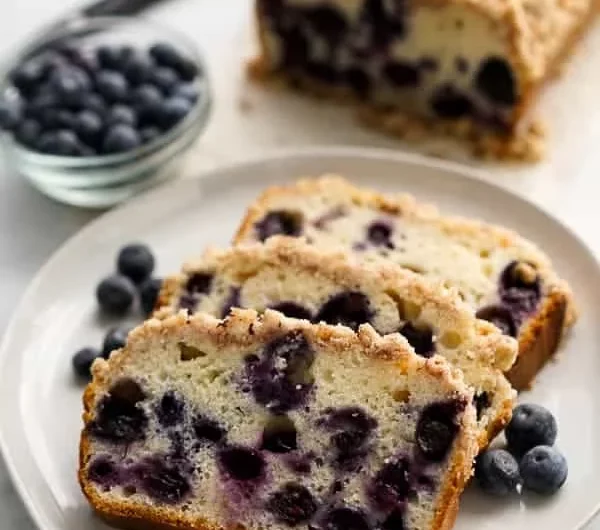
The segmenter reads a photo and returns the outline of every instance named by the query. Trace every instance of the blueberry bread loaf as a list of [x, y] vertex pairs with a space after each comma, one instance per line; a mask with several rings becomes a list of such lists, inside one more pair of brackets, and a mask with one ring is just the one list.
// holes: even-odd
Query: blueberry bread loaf
[[473, 388], [478, 418], [480, 447], [485, 447], [510, 418], [514, 392], [502, 373], [513, 364], [517, 351], [517, 341], [498, 332], [490, 323], [475, 319], [472, 310], [441, 285], [433, 285], [414, 273], [384, 262], [364, 264], [351, 263], [345, 254], [321, 251], [294, 238], [274, 237], [264, 244], [243, 245], [225, 251], [209, 250], [201, 259], [185, 264], [182, 273], [165, 280], [158, 303], [164, 307], [156, 315], [170, 315], [182, 309], [211, 314], [219, 318], [227, 314], [231, 306], [254, 309], [260, 312], [270, 309], [278, 310], [287, 316], [335, 325], [342, 324], [356, 331], [361, 324], [369, 324], [381, 335], [399, 332], [407, 339], [416, 353], [424, 357], [440, 354], [464, 372], [466, 383]]
[[79, 479], [84, 493], [97, 513], [110, 523], [129, 528], [153, 528], [182, 530], [241, 528], [261, 530], [282, 530], [290, 527], [335, 530], [360, 529], [448, 530], [452, 527], [462, 489], [470, 475], [476, 449], [473, 397], [461, 377], [440, 355], [427, 360], [414, 354], [400, 336], [380, 337], [367, 326], [356, 333], [347, 328], [312, 324], [269, 311], [259, 318], [255, 311], [235, 311], [223, 321], [202, 313], [189, 317], [179, 314], [163, 320], [151, 319], [131, 333], [126, 347], [93, 365], [93, 380], [85, 392], [84, 428], [81, 440]]
[[318, 94], [363, 102], [363, 114], [369, 123], [392, 133], [408, 136], [423, 128], [471, 140], [476, 153], [503, 158], [539, 159], [542, 145], [541, 129], [524, 120], [542, 87], [555, 73], [596, 15], [598, 0], [520, 0], [508, 1], [486, 0], [388, 0], [256, 0], [260, 55], [251, 65], [250, 74], [260, 79], [280, 79]]
[[441, 216], [433, 206], [418, 203], [408, 195], [385, 196], [355, 187], [340, 177], [325, 177], [317, 180], [304, 180], [288, 187], [270, 189], [251, 207], [236, 237], [237, 242], [263, 241], [274, 234], [305, 237], [311, 244], [324, 249], [338, 248], [351, 252], [354, 257], [362, 261], [383, 259], [405, 267], [454, 289], [464, 301], [477, 311], [478, 317], [492, 322], [506, 334], [519, 340], [519, 353], [516, 362], [506, 375], [517, 390], [529, 387], [537, 373], [555, 352], [565, 329], [574, 322], [575, 312], [568, 285], [558, 277], [547, 257], [531, 243], [509, 230], [468, 219]]

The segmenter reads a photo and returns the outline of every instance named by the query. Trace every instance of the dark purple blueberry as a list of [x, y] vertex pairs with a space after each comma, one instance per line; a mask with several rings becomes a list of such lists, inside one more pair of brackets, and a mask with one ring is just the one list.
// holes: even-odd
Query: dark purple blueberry
[[370, 496], [377, 507], [381, 509], [386, 510], [406, 501], [412, 492], [410, 476], [410, 465], [408, 460], [403, 457], [399, 457], [391, 461], [385, 461], [387, 462], [376, 475], [373, 481], [369, 492]]
[[200, 441], [207, 441], [215, 443], [218, 443], [224, 440], [226, 433], [225, 429], [216, 421], [201, 415], [197, 415], [194, 419], [192, 424], [196, 438]]
[[155, 457], [137, 465], [137, 472], [142, 488], [147, 495], [162, 502], [169, 504], [174, 504], [179, 502], [192, 490], [188, 480], [182, 471], [175, 463], [167, 461], [168, 459]]
[[166, 67], [158, 67], [153, 70], [150, 77], [149, 82], [158, 88], [162, 93], [166, 95], [170, 94], [175, 87], [179, 83], [179, 78], [176, 72], [172, 68]]
[[399, 509], [394, 509], [384, 520], [380, 526], [380, 530], [407, 530], [404, 520], [403, 512]]
[[349, 67], [344, 73], [344, 77], [345, 81], [360, 99], [364, 99], [368, 98], [371, 88], [371, 80], [369, 76], [365, 71], [365, 70], [359, 67]]
[[133, 54], [133, 50], [129, 47], [113, 46], [105, 45], [107, 46], [100, 46], [97, 51], [97, 57], [100, 64], [104, 68], [117, 70], [123, 67], [123, 65], [128, 58]]
[[147, 245], [138, 243], [134, 243], [124, 247], [119, 251], [117, 259], [117, 270], [124, 276], [138, 284], [149, 278], [153, 271], [155, 266], [155, 259], [153, 253]]
[[73, 126], [76, 133], [87, 142], [94, 144], [99, 137], [103, 129], [103, 122], [99, 115], [95, 112], [90, 110], [82, 110], [74, 116], [74, 124]]
[[542, 495], [551, 495], [557, 492], [564, 484], [567, 478], [568, 472], [568, 467], [566, 459], [559, 451], [552, 447], [542, 445], [534, 448], [525, 454], [520, 463], [520, 471], [523, 481], [523, 487], [529, 490]]
[[102, 145], [103, 152], [110, 154], [125, 152], [135, 149], [141, 145], [141, 139], [137, 130], [130, 126], [125, 124], [117, 124], [108, 129]]
[[421, 73], [418, 67], [414, 64], [403, 61], [391, 61], [386, 64], [383, 69], [383, 74], [393, 85], [400, 87], [415, 87], [419, 85], [421, 80]]
[[76, 352], [72, 359], [72, 366], [74, 371], [77, 376], [83, 379], [90, 379], [91, 375], [91, 366], [96, 359], [102, 357], [102, 353], [96, 348], [90, 347], [86, 347]]
[[333, 45], [337, 45], [344, 36], [348, 28], [348, 23], [345, 17], [339, 10], [329, 6], [324, 5], [306, 9], [304, 15], [308, 23], [314, 31]]
[[273, 514], [276, 520], [288, 526], [295, 526], [309, 521], [317, 511], [317, 503], [313, 496], [307, 488], [299, 484], [289, 482], [270, 496], [266, 504], [266, 509]]
[[218, 451], [218, 459], [223, 472], [235, 480], [244, 481], [255, 480], [259, 478], [264, 474], [265, 462], [261, 455], [256, 451], [252, 449], [243, 447], [229, 447]]
[[163, 98], [162, 92], [154, 85], [145, 83], [135, 88], [132, 94], [132, 101], [142, 118], [148, 121], [155, 119], [159, 112]]
[[180, 423], [183, 419], [185, 410], [185, 406], [182, 400], [172, 391], [168, 391], [162, 397], [156, 409], [156, 413], [159, 423], [164, 427], [171, 427]]
[[125, 77], [119, 72], [108, 70], [103, 70], [98, 72], [95, 79], [96, 87], [100, 95], [110, 102], [118, 102], [126, 100], [129, 92], [129, 85]]
[[96, 290], [96, 296], [100, 309], [107, 314], [121, 316], [125, 315], [132, 305], [136, 295], [136, 291], [135, 287], [129, 278], [119, 274], [114, 274], [102, 280], [99, 284]]
[[307, 38], [300, 28], [295, 26], [286, 30], [281, 33], [283, 47], [282, 58], [283, 66], [288, 69], [292, 69], [302, 67], [306, 64], [308, 58], [309, 46]]
[[65, 103], [77, 102], [83, 93], [89, 91], [92, 86], [92, 82], [86, 71], [72, 65], [71, 67], [58, 69], [51, 74], [49, 81], [50, 85]]
[[327, 62], [309, 61], [305, 64], [305, 74], [320, 82], [327, 84], [332, 84], [338, 82], [340, 79], [340, 74], [337, 69]]
[[88, 110], [94, 113], [99, 116], [103, 116], [107, 106], [103, 98], [98, 94], [93, 92], [89, 92], [82, 95], [78, 104], [79, 110]]
[[514, 261], [505, 267], [500, 277], [500, 283], [498, 291], [502, 301], [511, 311], [517, 326], [525, 320], [531, 313], [535, 311], [541, 297], [541, 284], [539, 276], [534, 267], [529, 264]]
[[144, 412], [138, 405], [145, 399], [145, 395], [140, 386], [131, 379], [122, 379], [113, 386], [106, 397], [102, 398], [97, 407], [95, 419], [88, 426], [88, 430], [93, 436], [116, 443], [132, 442], [144, 439], [148, 420]]
[[143, 54], [136, 52], [128, 58], [125, 61], [123, 65], [122, 70], [127, 80], [133, 85], [138, 85], [147, 81], [150, 79], [154, 65], [150, 58]]
[[162, 279], [156, 278], [149, 278], [139, 285], [139, 290], [141, 307], [145, 315], [147, 316], [151, 315], [155, 308], [162, 285]]
[[380, 221], [375, 221], [368, 226], [367, 231], [367, 238], [369, 242], [376, 246], [383, 246], [392, 249], [394, 246], [390, 239], [392, 234], [393, 229], [388, 223]]
[[196, 273], [191, 275], [187, 281], [185, 287], [186, 291], [192, 294], [208, 294], [211, 290], [214, 277], [212, 274], [206, 273]]
[[125, 124], [132, 127], [136, 127], [138, 120], [137, 114], [134, 109], [130, 106], [122, 104], [114, 104], [108, 111], [106, 119], [107, 125], [110, 126], [117, 124]]
[[27, 95], [33, 91], [45, 80], [48, 73], [48, 69], [45, 62], [36, 58], [28, 60], [24, 63], [19, 65], [16, 69], [11, 72], [10, 77], [12, 83], [22, 94]]
[[312, 316], [310, 311], [304, 307], [294, 302], [289, 301], [285, 301], [274, 305], [269, 308], [280, 312], [288, 317], [306, 320], [310, 320]]
[[111, 328], [107, 333], [103, 341], [102, 354], [105, 359], [109, 357], [112, 351], [123, 348], [126, 344], [127, 338], [131, 328], [127, 327], [117, 327], [115, 328]]
[[361, 324], [368, 323], [372, 317], [372, 313], [368, 297], [362, 293], [358, 292], [342, 292], [332, 297], [329, 301], [324, 304], [314, 320], [317, 322], [325, 322], [332, 325], [340, 324], [350, 328], [356, 331]]
[[450, 450], [459, 429], [457, 422], [458, 420], [457, 415], [464, 410], [466, 404], [462, 401], [458, 400], [450, 400], [445, 402], [435, 403], [426, 407], [421, 414], [418, 421], [416, 429], [416, 438], [417, 446], [422, 456], [428, 460], [435, 462], [440, 462], [444, 460]]
[[495, 448], [486, 450], [477, 457], [475, 468], [475, 477], [482, 490], [492, 495], [499, 496], [506, 496], [517, 492], [517, 488], [521, 482], [518, 463], [512, 455], [504, 449]]
[[303, 334], [299, 332], [292, 332], [274, 340], [264, 348], [261, 359], [254, 361], [246, 360], [246, 373], [255, 400], [275, 414], [282, 414], [300, 405], [310, 391], [314, 382], [311, 373], [311, 367], [314, 360], [314, 352]]
[[300, 236], [302, 229], [302, 219], [300, 215], [296, 213], [283, 210], [270, 212], [262, 219], [255, 224], [259, 239], [263, 242], [270, 237], [275, 235]]
[[473, 106], [470, 99], [451, 84], [443, 84], [435, 90], [430, 100], [430, 104], [435, 114], [442, 119], [457, 119], [469, 116], [473, 110]]
[[9, 102], [4, 100], [0, 100], [0, 129], [7, 130], [7, 131], [12, 130], [16, 127], [19, 122], [20, 118], [20, 110], [18, 106], [14, 103]]
[[156, 120], [157, 125], [164, 130], [167, 130], [173, 127], [181, 121], [188, 115], [192, 108], [193, 104], [187, 99], [180, 97], [173, 96], [164, 100], [161, 105]]
[[511, 420], [505, 430], [505, 434], [508, 444], [510, 450], [515, 453], [521, 455], [536, 446], [543, 445], [552, 446], [556, 440], [557, 434], [557, 422], [551, 412], [544, 407], [534, 404], [520, 404], [514, 410]]
[[171, 68], [176, 71], [181, 78], [186, 81], [190, 81], [199, 75], [199, 70], [195, 63], [182, 55], [174, 46], [168, 43], [157, 43], [150, 48], [149, 52], [151, 56], [159, 65]]
[[476, 408], [477, 418], [479, 421], [483, 414], [491, 405], [491, 400], [488, 393], [485, 391], [479, 393], [474, 396], [474, 404]]
[[240, 307], [240, 288], [232, 286], [227, 297], [224, 302], [221, 311], [221, 318], [228, 316], [232, 308], [236, 307]]
[[197, 86], [192, 83], [181, 83], [177, 85], [172, 94], [173, 97], [183, 98], [187, 100], [193, 104], [198, 100], [199, 96], [199, 92]]
[[326, 513], [321, 522], [320, 527], [324, 530], [370, 530], [371, 527], [363, 510], [347, 506], [340, 506], [332, 509]]
[[73, 113], [65, 109], [60, 109], [48, 108], [50, 109], [45, 109], [40, 112], [40, 120], [43, 128], [47, 130], [62, 129], [68, 130], [73, 128], [75, 123], [75, 117]]
[[407, 322], [400, 328], [399, 333], [405, 337], [416, 353], [426, 358], [431, 357], [435, 351], [435, 345], [433, 339], [433, 331], [428, 327], [422, 326], [416, 327], [411, 322]]
[[514, 73], [510, 65], [502, 57], [490, 57], [482, 63], [475, 77], [475, 84], [478, 90], [492, 102], [504, 105], [514, 105], [518, 100], [516, 80]]
[[26, 116], [39, 119], [43, 110], [57, 107], [59, 104], [58, 96], [52, 91], [44, 89], [39, 91], [32, 99], [27, 101], [25, 107], [25, 112]]
[[40, 136], [37, 145], [38, 150], [46, 154], [62, 156], [79, 156], [81, 153], [81, 144], [77, 136], [73, 131], [65, 129], [43, 132]]
[[30, 118], [26, 118], [19, 124], [15, 131], [15, 139], [20, 143], [28, 147], [34, 147], [37, 143], [42, 130], [40, 123], [34, 119]]
[[507, 307], [500, 305], [491, 305], [480, 308], [476, 313], [476, 317], [490, 322], [500, 329], [501, 332], [509, 336], [516, 337], [517, 333], [517, 328], [515, 320], [512, 313]]
[[87, 473], [89, 479], [105, 487], [112, 487], [120, 483], [119, 469], [112, 460], [108, 457], [101, 456], [94, 459], [89, 465]]
[[297, 449], [297, 431], [292, 421], [288, 418], [284, 416], [275, 416], [265, 427], [262, 437], [261, 449], [274, 453], [288, 453]]
[[155, 140], [161, 136], [162, 132], [158, 127], [149, 126], [141, 128], [139, 132], [141, 140], [143, 144], [149, 143]]

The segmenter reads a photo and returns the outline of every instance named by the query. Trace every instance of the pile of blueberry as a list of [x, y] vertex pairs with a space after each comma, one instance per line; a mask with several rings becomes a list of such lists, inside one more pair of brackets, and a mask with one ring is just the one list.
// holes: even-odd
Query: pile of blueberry
[[16, 141], [28, 148], [42, 153], [65, 156], [94, 156], [130, 151], [157, 138], [180, 122], [191, 110], [201, 95], [197, 87], [197, 81], [202, 74], [194, 62], [183, 56], [169, 43], [156, 43], [147, 50], [140, 50], [130, 46], [101, 46], [94, 49], [67, 45], [46, 51], [27, 60], [12, 71], [9, 79], [20, 97], [0, 102], [0, 128], [12, 132]]
[[566, 459], [553, 445], [557, 436], [557, 422], [551, 413], [542, 406], [531, 404], [522, 404], [515, 408], [512, 419], [505, 431], [507, 442], [507, 449], [497, 448], [489, 449], [479, 455], [475, 469], [475, 476], [482, 489], [487, 493], [498, 496], [506, 496], [516, 493], [521, 488], [543, 495], [552, 495], [560, 489], [567, 479], [568, 469]]
[[[117, 261], [117, 272], [103, 279], [96, 288], [96, 296], [101, 312], [108, 316], [121, 318], [127, 315], [134, 306], [137, 298], [144, 316], [149, 316], [153, 311], [162, 283], [160, 279], [152, 277], [155, 265], [155, 259], [150, 249], [146, 245], [134, 243], [123, 247], [118, 254]], [[110, 329], [104, 339], [102, 348], [86, 347], [80, 350], [73, 356], [72, 363], [75, 374], [84, 379], [89, 379], [91, 366], [96, 358], [108, 358], [113, 350], [121, 348], [125, 345], [131, 327], [119, 326]]]

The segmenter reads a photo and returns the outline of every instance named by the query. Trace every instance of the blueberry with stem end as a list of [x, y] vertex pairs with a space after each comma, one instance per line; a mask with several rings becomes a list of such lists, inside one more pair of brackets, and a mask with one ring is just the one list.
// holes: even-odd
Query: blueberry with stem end
[[534, 404], [520, 404], [514, 410], [511, 420], [505, 430], [505, 434], [510, 450], [518, 454], [523, 454], [536, 446], [543, 445], [552, 446], [556, 440], [557, 434], [557, 423], [552, 413], [542, 406]]
[[519, 471], [519, 466], [515, 458], [507, 450], [494, 448], [486, 450], [478, 456], [475, 468], [475, 476], [479, 485], [483, 491], [492, 495], [499, 496], [507, 496], [517, 492], [517, 488], [521, 483], [521, 477]]
[[523, 486], [527, 489], [542, 495], [551, 495], [557, 492], [563, 485], [567, 479], [568, 471], [568, 466], [565, 457], [554, 448], [547, 446], [538, 446], [526, 453], [520, 463], [520, 472], [523, 479]]

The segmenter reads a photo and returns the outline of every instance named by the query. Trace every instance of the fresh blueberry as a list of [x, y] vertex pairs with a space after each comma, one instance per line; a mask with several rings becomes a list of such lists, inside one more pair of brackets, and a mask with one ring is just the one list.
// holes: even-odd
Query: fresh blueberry
[[137, 115], [133, 108], [127, 105], [121, 104], [114, 104], [109, 110], [106, 119], [108, 126], [119, 124], [123, 124], [128, 125], [132, 127], [136, 127], [137, 123]]
[[280, 522], [288, 526], [294, 526], [308, 522], [317, 511], [317, 502], [313, 496], [307, 488], [299, 484], [289, 482], [284, 484], [282, 488], [272, 494], [269, 498], [266, 504], [267, 510]]
[[129, 278], [118, 274], [114, 274], [107, 277], [101, 281], [96, 290], [96, 297], [101, 310], [106, 313], [117, 316], [123, 316], [131, 307], [136, 295], [135, 287]]
[[480, 319], [488, 321], [495, 325], [502, 333], [516, 338], [517, 332], [517, 326], [513, 315], [507, 307], [500, 305], [490, 305], [480, 308], [476, 313], [476, 317]]
[[181, 83], [177, 85], [171, 96], [185, 99], [193, 103], [197, 101], [199, 97], [199, 93], [198, 89], [194, 84], [190, 83]]
[[162, 280], [158, 278], [149, 278], [139, 285], [139, 289], [141, 306], [146, 316], [150, 316], [155, 308], [162, 285]]
[[154, 458], [148, 459], [138, 466], [136, 471], [139, 476], [142, 487], [145, 493], [151, 497], [167, 504], [174, 504], [179, 502], [190, 492], [191, 488], [188, 480], [175, 463], [171, 462], [164, 458]]
[[189, 100], [179, 97], [169, 97], [163, 101], [157, 119], [158, 125], [164, 130], [170, 129], [185, 118], [190, 111], [193, 105]]
[[136, 283], [140, 283], [150, 277], [155, 267], [155, 259], [153, 254], [148, 246], [143, 244], [136, 243], [127, 245], [120, 250], [117, 259], [117, 270], [123, 275], [127, 277]]
[[179, 78], [176, 72], [170, 68], [162, 66], [163, 67], [158, 67], [153, 70], [150, 77], [149, 82], [161, 90], [165, 94], [170, 94], [175, 87], [179, 83]]
[[25, 118], [18, 126], [15, 131], [15, 137], [18, 142], [28, 147], [34, 147], [37, 145], [42, 128], [39, 122], [31, 118]]
[[62, 156], [77, 156], [81, 154], [81, 145], [77, 136], [73, 131], [65, 129], [61, 130], [53, 131], [48, 131], [41, 134], [38, 142], [37, 147], [43, 153]]
[[89, 143], [95, 143], [99, 137], [103, 129], [103, 121], [97, 113], [91, 110], [82, 110], [74, 117], [74, 130], [83, 140]]
[[496, 449], [489, 449], [479, 455], [476, 462], [475, 471], [475, 476], [480, 487], [486, 492], [492, 495], [501, 496], [506, 496], [515, 493], [521, 481], [519, 470], [519, 466], [515, 458], [507, 450], [495, 448]]
[[255, 480], [261, 477], [264, 471], [265, 465], [265, 461], [259, 453], [252, 449], [241, 447], [228, 447], [219, 451], [218, 456], [218, 460], [223, 471], [233, 479], [241, 481]]
[[321, 524], [321, 528], [324, 530], [370, 530], [371, 527], [363, 510], [347, 506], [340, 506], [332, 509], [325, 515]]
[[400, 328], [399, 333], [405, 337], [417, 354], [427, 358], [431, 357], [435, 351], [435, 345], [433, 339], [433, 331], [428, 326], [421, 326], [417, 327], [410, 322], [407, 322]]
[[492, 102], [504, 105], [514, 105], [518, 100], [516, 79], [511, 66], [502, 57], [490, 57], [482, 63], [475, 77], [475, 85], [480, 92]]
[[139, 132], [141, 140], [143, 144], [149, 143], [155, 140], [161, 136], [162, 132], [159, 128], [150, 126], [141, 128]]
[[302, 229], [302, 221], [300, 215], [287, 211], [282, 210], [269, 212], [261, 221], [257, 222], [255, 226], [260, 240], [264, 241], [270, 237], [278, 234], [290, 236], [299, 236]]
[[553, 447], [545, 446], [542, 445], [534, 448], [527, 452], [520, 462], [520, 472], [523, 480], [523, 484], [525, 488], [534, 492], [545, 495], [549, 495], [553, 494], [561, 488], [567, 479], [568, 471], [568, 466], [565, 457]]
[[106, 335], [103, 342], [102, 353], [103, 357], [107, 359], [113, 351], [119, 349], [123, 348], [126, 344], [128, 335], [132, 328], [126, 327], [116, 327], [109, 330]]
[[97, 358], [101, 358], [102, 356], [101, 352], [96, 348], [86, 347], [76, 352], [72, 359], [73, 370], [78, 377], [85, 379], [89, 379], [91, 376], [91, 368], [92, 364]]
[[58, 107], [60, 102], [59, 101], [58, 95], [46, 87], [38, 93], [30, 100], [27, 101], [25, 105], [25, 115], [39, 120], [41, 116], [41, 113], [47, 109], [52, 109]]
[[73, 127], [74, 117], [70, 112], [64, 109], [54, 108], [47, 108], [41, 110], [39, 113], [39, 120], [45, 131], [60, 129], [70, 129]]
[[91, 434], [102, 439], [116, 443], [128, 443], [144, 439], [148, 420], [144, 412], [138, 405], [145, 399], [145, 395], [138, 383], [131, 379], [122, 379], [111, 388], [107, 396], [103, 398], [98, 405], [95, 419], [86, 427]]
[[557, 434], [557, 423], [552, 413], [542, 406], [534, 404], [521, 404], [516, 407], [513, 412], [512, 418], [505, 430], [505, 434], [510, 450], [521, 455], [533, 448], [540, 445], [552, 446], [556, 440]]
[[77, 102], [83, 93], [90, 90], [92, 85], [91, 79], [85, 71], [72, 65], [71, 67], [58, 69], [53, 72], [50, 77], [50, 85], [65, 103]]
[[125, 124], [117, 124], [108, 129], [103, 142], [103, 151], [106, 153], [118, 153], [133, 150], [141, 145], [141, 139], [137, 130], [130, 126]]
[[386, 510], [406, 501], [412, 491], [410, 476], [410, 467], [408, 459], [401, 456], [386, 462], [373, 480], [369, 493], [375, 504], [381, 509]]
[[340, 324], [350, 328], [356, 331], [361, 324], [367, 323], [371, 320], [372, 313], [369, 300], [367, 296], [357, 291], [343, 292], [334, 296], [327, 302], [322, 307], [314, 320], [317, 322], [325, 322], [332, 325]]
[[467, 117], [472, 113], [473, 107], [471, 100], [452, 85], [450, 84], [443, 84], [433, 93], [430, 104], [435, 114], [442, 119], [457, 119]]
[[122, 68], [125, 63], [134, 53], [133, 47], [125, 46], [107, 46], [100, 46], [97, 51], [97, 57], [100, 64], [103, 68], [118, 70]]
[[138, 85], [147, 81], [151, 78], [152, 72], [154, 65], [150, 58], [140, 53], [134, 53], [132, 56], [125, 60], [122, 70], [128, 81], [133, 85]]
[[18, 125], [20, 118], [20, 111], [19, 107], [15, 104], [7, 101], [0, 100], [0, 129], [7, 130], [12, 130]]
[[422, 456], [431, 461], [436, 462], [440, 462], [444, 460], [450, 450], [458, 431], [457, 418], [458, 413], [465, 409], [466, 404], [460, 400], [451, 400], [444, 402], [434, 403], [426, 407], [421, 414], [417, 423], [416, 432], [416, 438], [417, 446]]
[[102, 97], [98, 94], [93, 92], [89, 92], [82, 95], [79, 102], [79, 110], [88, 110], [93, 112], [99, 116], [103, 116], [105, 112], [107, 107], [106, 103]]
[[286, 301], [274, 305], [269, 308], [278, 311], [288, 317], [306, 320], [311, 320], [312, 316], [310, 311], [304, 307], [294, 302]]
[[134, 89], [132, 96], [132, 101], [142, 120], [149, 122], [154, 122], [157, 118], [162, 107], [163, 96], [160, 90], [152, 84], [142, 84]]
[[200, 74], [194, 62], [181, 55], [175, 47], [168, 43], [156, 43], [150, 48], [149, 52], [151, 56], [159, 65], [171, 68], [176, 71], [181, 78], [186, 81], [190, 81]]
[[119, 72], [108, 70], [100, 70], [96, 76], [96, 87], [100, 95], [110, 102], [117, 102], [126, 100], [129, 92], [129, 85], [125, 77]]
[[179, 423], [183, 420], [185, 407], [184, 403], [181, 400], [173, 391], [168, 391], [162, 397], [156, 409], [157, 418], [160, 424], [164, 427], [171, 427]]
[[391, 61], [386, 64], [383, 69], [383, 74], [390, 83], [398, 87], [415, 87], [419, 85], [421, 81], [421, 72], [417, 65], [402, 61]]
[[34, 58], [18, 66], [10, 75], [11, 80], [13, 84], [19, 91], [22, 95], [28, 95], [32, 92], [45, 80], [48, 73], [48, 66], [42, 61]]
[[226, 433], [225, 429], [216, 421], [199, 414], [194, 419], [192, 423], [194, 432], [198, 440], [203, 441], [208, 441], [214, 443], [218, 443], [224, 440]]
[[274, 453], [287, 453], [297, 449], [297, 432], [293, 422], [287, 416], [274, 416], [267, 424], [263, 433], [262, 440], [261, 449]]

